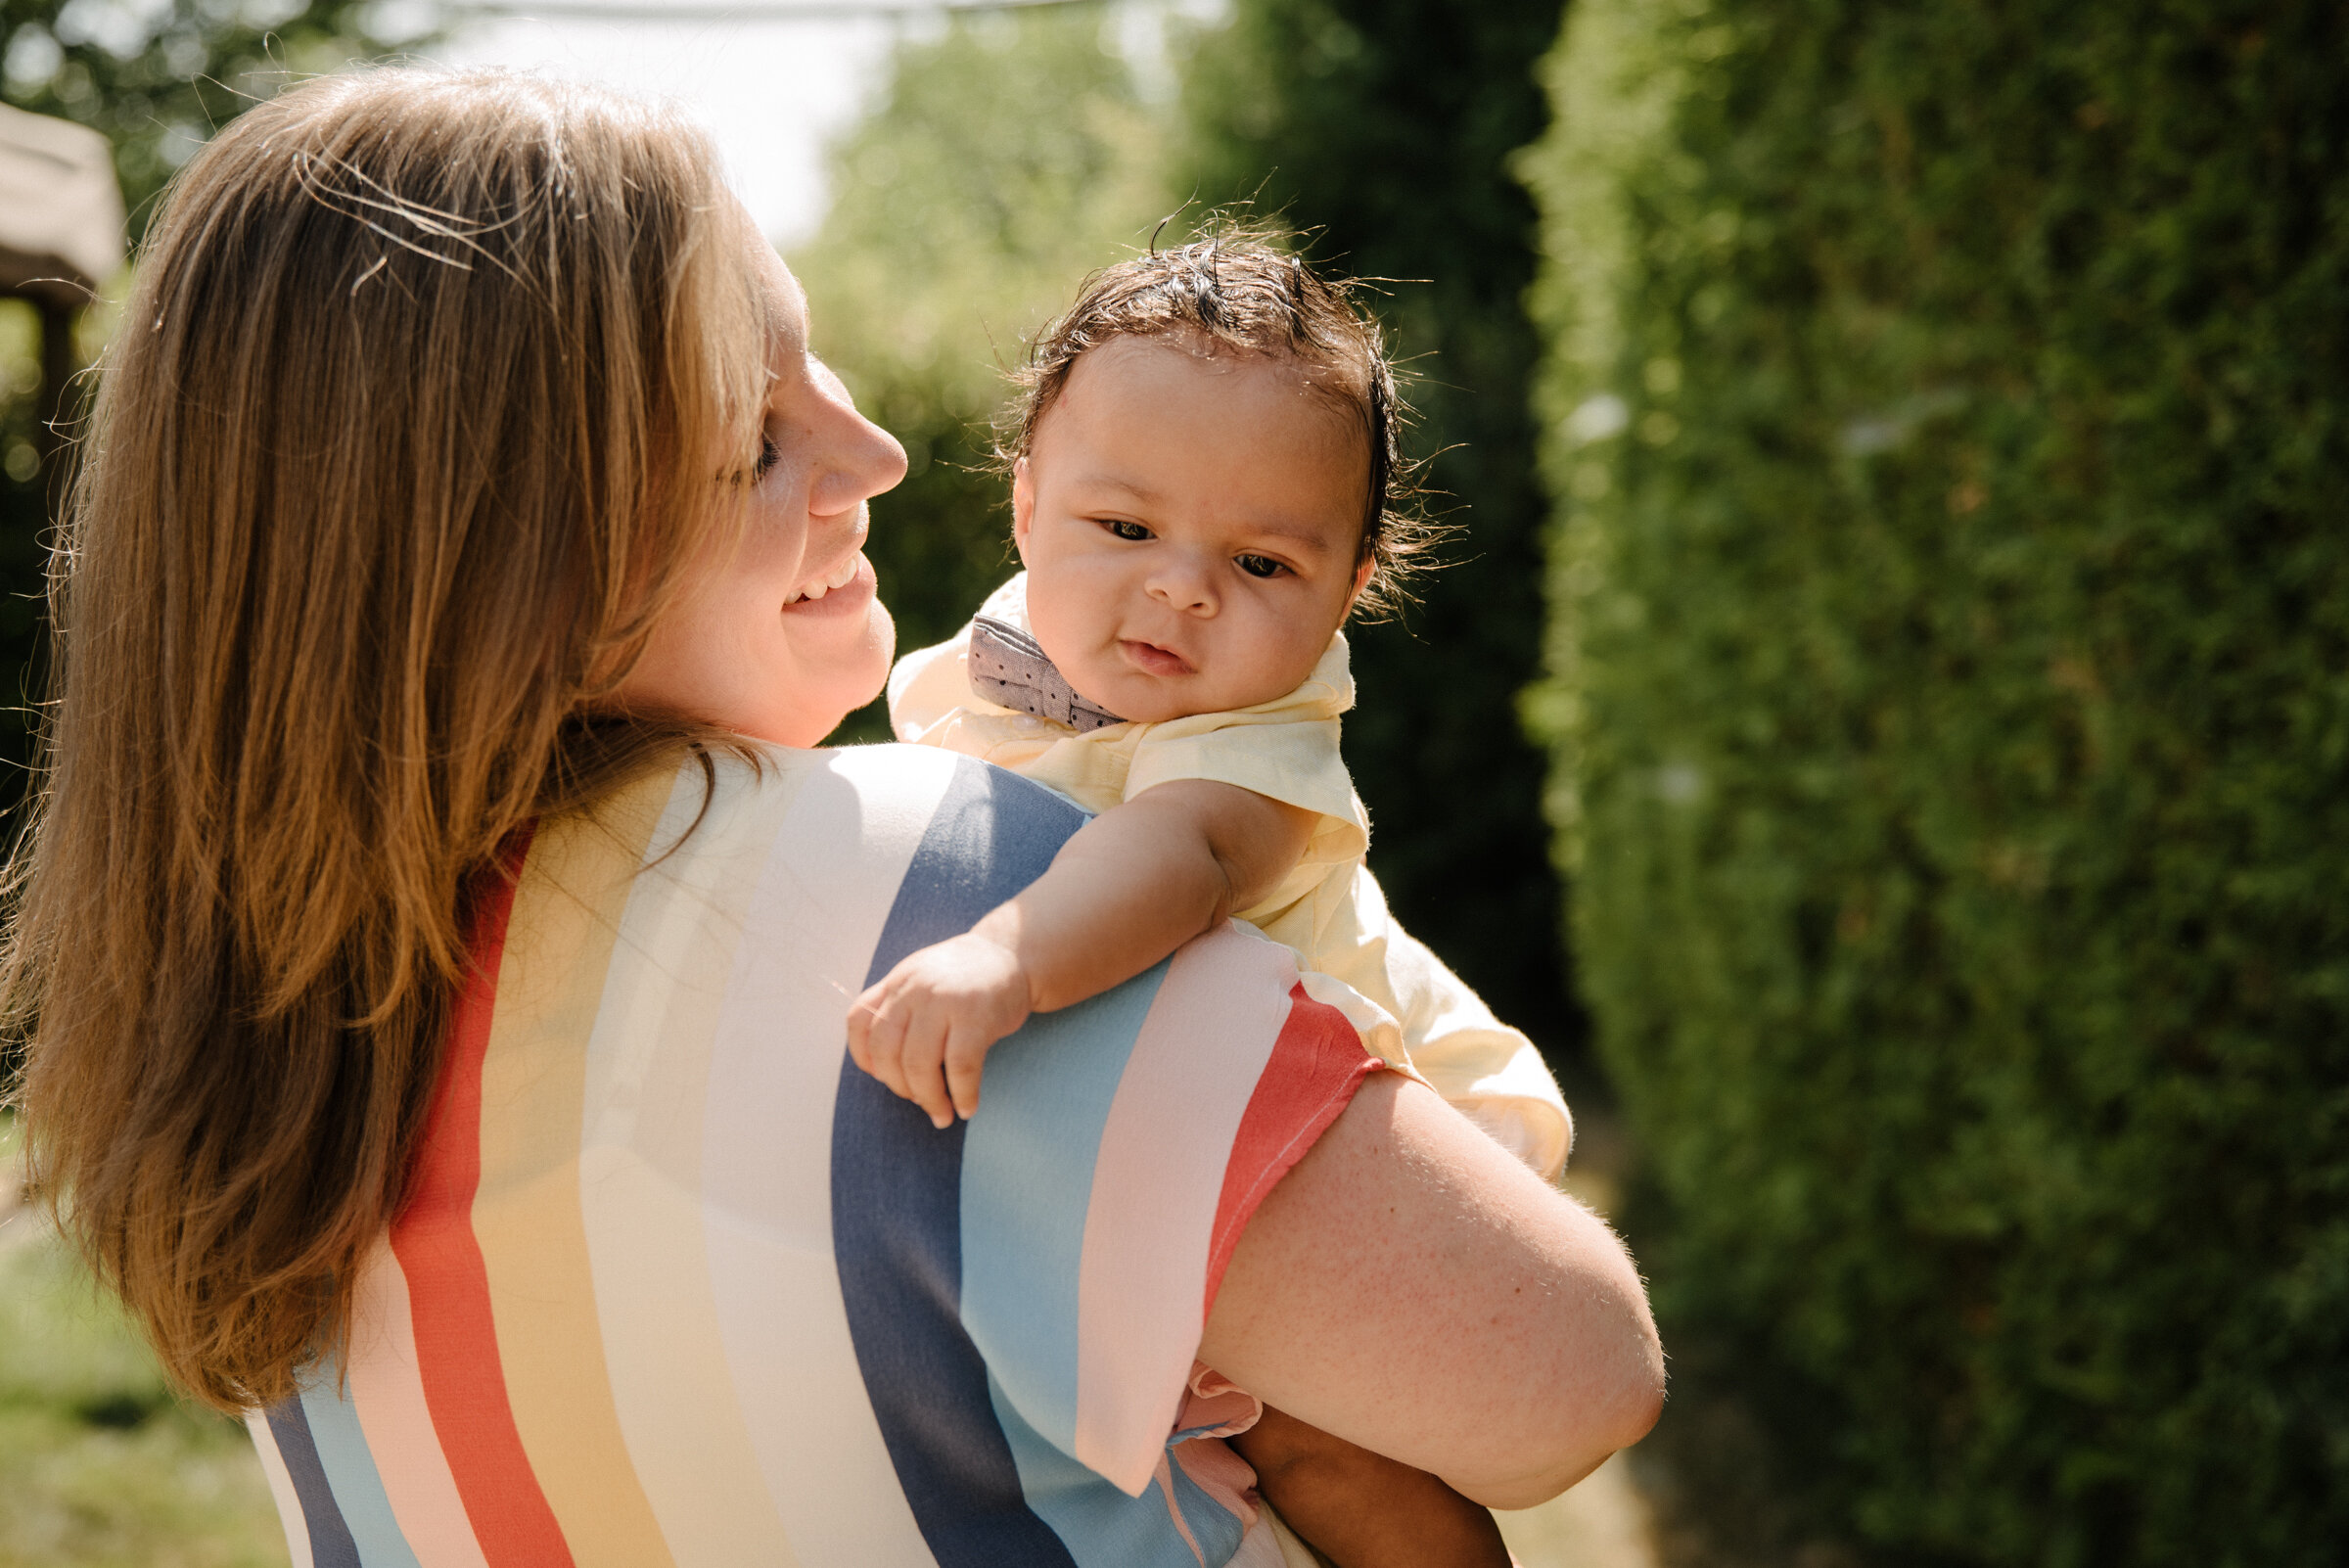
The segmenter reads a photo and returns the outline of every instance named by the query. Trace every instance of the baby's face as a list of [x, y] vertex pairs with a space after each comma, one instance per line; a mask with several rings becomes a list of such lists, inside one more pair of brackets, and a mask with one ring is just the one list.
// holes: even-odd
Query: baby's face
[[1224, 351], [1209, 357], [1182, 341], [1121, 338], [1082, 355], [1034, 434], [1031, 452], [1014, 471], [1015, 538], [1028, 573], [1027, 605], [1035, 636], [1080, 696], [1128, 719], [1150, 722], [1269, 702], [1301, 684], [1329, 644], [1370, 570], [1359, 551], [1367, 484], [1365, 437], [1313, 389], [1307, 370], [1293, 362]]

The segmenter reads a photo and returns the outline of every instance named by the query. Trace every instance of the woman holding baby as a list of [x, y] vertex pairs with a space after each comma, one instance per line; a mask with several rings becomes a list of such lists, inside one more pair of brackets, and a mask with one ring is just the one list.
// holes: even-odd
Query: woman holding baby
[[1481, 1512], [1551, 1497], [1653, 1421], [1661, 1363], [1636, 1275], [1615, 1240], [1402, 1068], [1365, 1054], [1351, 1006], [1275, 944], [1221, 921], [1141, 975], [1039, 1013], [988, 1057], [984, 1106], [944, 1129], [844, 1055], [849, 1004], [910, 958], [968, 933], [1038, 880], [1087, 820], [1058, 793], [944, 748], [810, 749], [882, 685], [894, 639], [861, 553], [867, 499], [897, 483], [904, 459], [810, 352], [802, 295], [714, 177], [707, 147], [668, 116], [622, 100], [512, 77], [386, 71], [312, 83], [246, 114], [190, 162], [158, 217], [99, 393], [54, 591], [60, 682], [36, 821], [17, 863], [6, 983], [30, 1056], [20, 1098], [37, 1178], [183, 1385], [252, 1425], [299, 1563], [976, 1564], [1307, 1561], [1240, 1454], [1274, 1428], [1313, 1434], [1287, 1495], [1426, 1502], [1426, 1539], [1316, 1543], [1342, 1562], [1496, 1560]]

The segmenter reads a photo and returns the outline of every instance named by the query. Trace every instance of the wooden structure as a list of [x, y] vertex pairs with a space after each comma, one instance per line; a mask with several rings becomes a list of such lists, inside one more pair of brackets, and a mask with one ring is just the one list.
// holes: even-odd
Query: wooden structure
[[125, 256], [124, 210], [107, 138], [83, 126], [0, 105], [0, 295], [26, 298], [38, 307], [41, 321], [42, 370], [37, 438], [45, 469], [63, 441], [57, 426], [75, 366], [72, 334], [74, 316], [120, 267]]

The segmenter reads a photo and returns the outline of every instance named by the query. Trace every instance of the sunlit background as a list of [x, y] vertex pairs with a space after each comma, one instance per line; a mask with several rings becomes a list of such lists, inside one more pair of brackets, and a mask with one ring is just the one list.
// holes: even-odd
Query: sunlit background
[[[2074, 0], [1856, 6], [1845, 0], [1066, 0], [959, 7], [899, 1], [0, 0], [0, 77], [2, 149], [47, 135], [127, 211], [15, 272], [12, 168], [0, 169], [0, 689], [38, 693], [43, 538], [70, 450], [58, 436], [115, 324], [121, 244], [211, 126], [290, 80], [382, 57], [512, 66], [672, 99], [712, 131], [737, 191], [809, 289], [816, 345], [912, 459], [907, 483], [876, 503], [872, 555], [906, 647], [944, 636], [1009, 570], [1002, 486], [984, 467], [1005, 369], [1086, 272], [1221, 208], [1285, 221], [1320, 259], [1375, 280], [1438, 514], [1460, 532], [1408, 616], [1352, 631], [1360, 695], [1345, 747], [1375, 826], [1372, 860], [1401, 916], [1549, 1053], [1579, 1116], [1569, 1187], [1618, 1220], [1649, 1273], [1675, 1363], [1674, 1400], [1649, 1443], [1508, 1532], [1525, 1567], [2330, 1565], [2349, 1558], [2349, 15], [2331, 0]], [[236, 1428], [181, 1406], [23, 1201], [0, 1113], [0, 1565], [283, 1563], [258, 1468]], [[30, 711], [5, 706], [0, 754], [21, 780]]]

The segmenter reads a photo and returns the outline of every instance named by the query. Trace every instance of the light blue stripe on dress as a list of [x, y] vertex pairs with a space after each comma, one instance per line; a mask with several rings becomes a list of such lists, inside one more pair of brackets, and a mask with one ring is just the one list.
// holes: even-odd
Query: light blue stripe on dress
[[299, 1398], [321, 1463], [364, 1568], [419, 1568], [418, 1561], [398, 1525], [357, 1417], [355, 1407], [329, 1385], [305, 1387]]
[[1078, 1404], [1079, 1290], [1082, 1246], [1102, 1131], [1145, 1018], [1169, 968], [1163, 963], [1112, 992], [1053, 1013], [1036, 1015], [990, 1053], [979, 1110], [967, 1127], [961, 1176], [962, 1323], [996, 1377], [1009, 1379], [1000, 1390], [1034, 1430], [1066, 1453], [1075, 1453]]
[[[1192, 1526], [1206, 1556], [1194, 1551], [1177, 1531], [1157, 1482], [1130, 1499], [1105, 1479], [1037, 1434], [1009, 1403], [1002, 1388], [990, 1376], [990, 1389], [998, 1422], [1008, 1442], [1028, 1506], [1053, 1530], [1081, 1568], [1223, 1568], [1241, 1540], [1236, 1518], [1224, 1530], [1202, 1534]], [[1229, 1543], [1219, 1557], [1211, 1541]], [[1216, 1512], [1223, 1512], [1202, 1495], [1201, 1501]]]
[[1210, 1564], [1221, 1564], [1237, 1553], [1246, 1531], [1240, 1519], [1191, 1479], [1170, 1453], [1170, 1465], [1175, 1503]]

